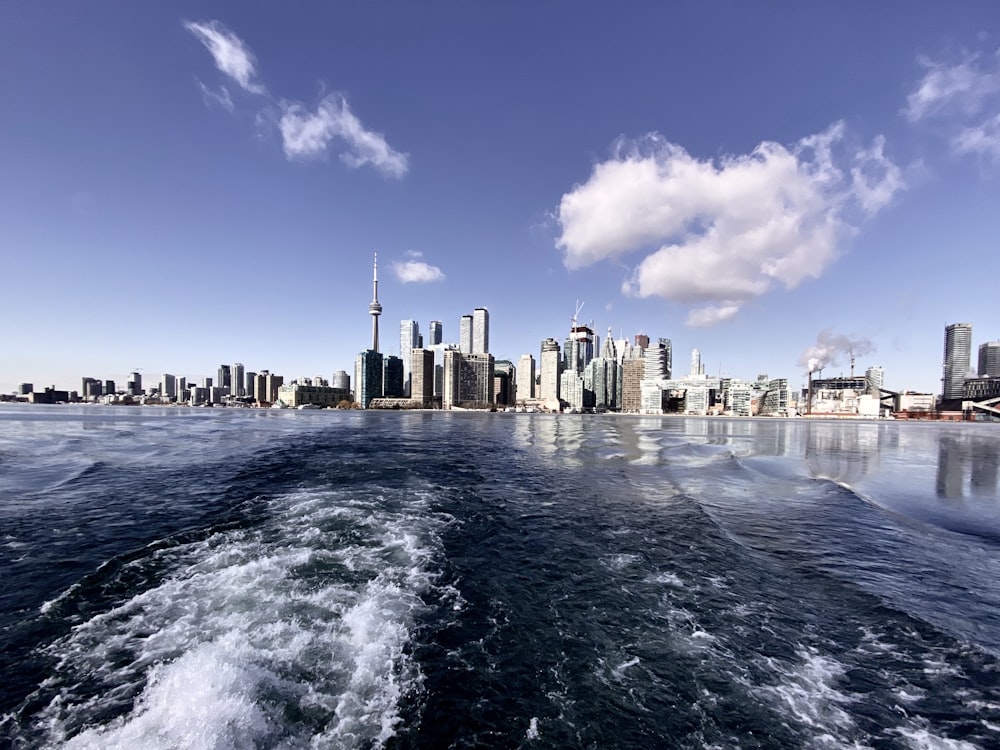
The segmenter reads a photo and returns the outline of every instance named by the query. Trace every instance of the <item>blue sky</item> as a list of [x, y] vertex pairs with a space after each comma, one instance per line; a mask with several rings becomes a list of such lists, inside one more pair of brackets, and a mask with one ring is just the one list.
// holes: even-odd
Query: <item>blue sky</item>
[[538, 352], [541, 338], [564, 339], [578, 301], [598, 332], [672, 338], [676, 369], [683, 370], [696, 346], [709, 373], [754, 379], [760, 371], [803, 384], [809, 358], [825, 362], [824, 375], [847, 374], [849, 341], [860, 369], [881, 364], [889, 387], [939, 392], [944, 325], [971, 321], [975, 345], [1000, 338], [997, 296], [1000, 238], [1000, 7], [993, 2], [697, 3], [201, 3], [8, 3], [0, 13], [0, 95], [4, 104], [0, 145], [0, 320], [0, 392], [23, 382], [77, 389], [82, 375], [120, 381], [135, 367], [154, 380], [163, 372], [200, 378], [235, 360], [291, 378], [353, 370], [354, 356], [370, 344], [371, 254], [379, 252], [382, 349], [394, 353], [401, 319], [442, 320], [446, 341], [457, 341], [460, 316], [481, 305], [491, 310], [491, 352], [500, 359]]

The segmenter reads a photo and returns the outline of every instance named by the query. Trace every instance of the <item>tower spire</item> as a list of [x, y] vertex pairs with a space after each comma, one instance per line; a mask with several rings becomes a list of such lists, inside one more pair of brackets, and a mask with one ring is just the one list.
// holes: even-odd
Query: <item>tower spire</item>
[[373, 322], [372, 333], [372, 351], [379, 352], [378, 318], [382, 311], [382, 307], [378, 301], [377, 291], [378, 287], [377, 276], [377, 251], [374, 255], [373, 274], [373, 299], [369, 306], [369, 312], [372, 317]]

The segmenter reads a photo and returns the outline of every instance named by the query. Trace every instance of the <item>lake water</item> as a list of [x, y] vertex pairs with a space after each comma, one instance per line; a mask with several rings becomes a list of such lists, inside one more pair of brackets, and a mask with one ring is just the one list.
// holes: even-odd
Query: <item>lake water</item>
[[1000, 746], [1000, 428], [996, 425], [413, 412], [403, 413], [3, 405], [0, 413], [0, 744], [20, 748], [650, 748], [990, 748]]

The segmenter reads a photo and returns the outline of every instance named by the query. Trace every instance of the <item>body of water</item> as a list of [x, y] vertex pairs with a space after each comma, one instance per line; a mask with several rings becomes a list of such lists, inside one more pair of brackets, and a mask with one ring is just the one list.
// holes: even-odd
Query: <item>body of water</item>
[[417, 412], [408, 413], [88, 407], [3, 406], [0, 423], [0, 743], [16, 748], [847, 748], [991, 748], [1000, 746], [1000, 427], [986, 424], [934, 424]]

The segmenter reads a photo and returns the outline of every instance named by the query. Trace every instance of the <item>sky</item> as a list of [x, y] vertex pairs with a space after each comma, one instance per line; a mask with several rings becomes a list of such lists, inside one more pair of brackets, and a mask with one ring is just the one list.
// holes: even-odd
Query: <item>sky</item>
[[945, 325], [972, 322], [974, 347], [1000, 338], [1000, 6], [994, 2], [643, 2], [419, 3], [65, 2], [6, 3], [0, 13], [0, 393], [25, 382], [78, 391], [83, 376], [124, 381], [133, 369], [154, 383], [163, 372], [199, 379], [234, 361], [294, 378], [353, 371], [354, 357], [371, 344], [372, 263], [378, 252], [381, 350], [398, 354], [399, 320], [442, 321], [445, 341], [457, 342], [460, 317], [481, 306], [490, 310], [490, 350], [499, 360], [538, 354], [542, 338], [565, 339], [574, 316], [603, 336], [671, 338], [675, 373], [684, 373], [697, 347], [707, 374], [752, 379], [762, 372], [801, 387], [811, 366], [835, 376], [881, 365], [887, 388], [939, 393]]

